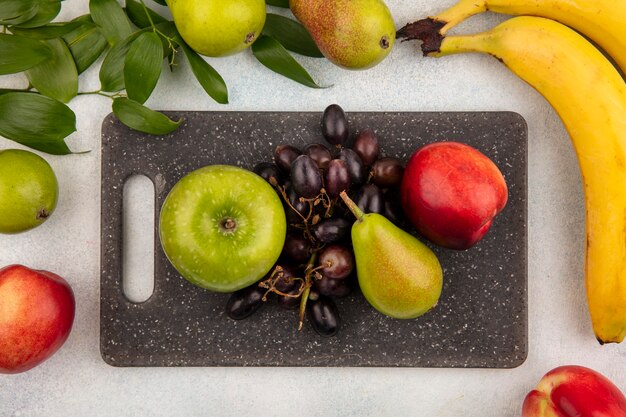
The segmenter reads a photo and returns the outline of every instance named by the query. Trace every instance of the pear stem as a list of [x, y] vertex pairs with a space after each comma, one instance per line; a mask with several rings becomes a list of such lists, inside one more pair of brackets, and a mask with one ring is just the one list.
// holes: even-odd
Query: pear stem
[[363, 221], [364, 215], [365, 215], [362, 210], [358, 207], [354, 201], [350, 199], [345, 191], [340, 192], [340, 196], [348, 208], [355, 216], [359, 222]]

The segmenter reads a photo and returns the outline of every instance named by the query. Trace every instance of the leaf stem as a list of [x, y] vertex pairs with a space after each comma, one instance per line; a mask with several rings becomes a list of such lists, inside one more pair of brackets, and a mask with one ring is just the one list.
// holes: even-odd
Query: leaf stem
[[124, 95], [120, 93], [108, 94], [105, 93], [100, 90], [95, 90], [97, 91], [80, 92], [76, 95], [98, 95], [103, 96], [109, 98], [113, 100], [120, 97], [125, 97]]
[[159, 32], [156, 28], [148, 9], [143, 0], [140, 0], [141, 4], [150, 23], [152, 28], [155, 33], [159, 33]]
[[156, 27], [149, 10], [145, 4], [143, 0], [139, 0], [149, 21], [152, 28], [153, 32], [164, 38], [168, 42], [168, 46], [173, 52], [171, 60], [169, 64], [172, 68], [174, 65], [174, 61], [176, 52], [176, 48], [173, 42], [175, 38], [171, 38], [158, 29]]

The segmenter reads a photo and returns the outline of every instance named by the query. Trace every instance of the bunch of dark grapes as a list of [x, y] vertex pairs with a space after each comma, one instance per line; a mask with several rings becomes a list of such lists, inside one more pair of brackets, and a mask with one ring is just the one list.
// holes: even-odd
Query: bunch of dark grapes
[[277, 264], [268, 277], [249, 287], [232, 294], [226, 306], [227, 315], [234, 319], [243, 319], [254, 313], [270, 295], [275, 294], [278, 305], [286, 309], [299, 309], [300, 327], [306, 314], [314, 329], [322, 336], [332, 336], [339, 330], [340, 318], [335, 299], [347, 296], [357, 285], [355, 263], [350, 234], [354, 218], [338, 195], [345, 190], [364, 213], [380, 213], [399, 225], [403, 220], [399, 202], [399, 188], [404, 170], [403, 164], [396, 158], [382, 157], [379, 142], [373, 130], [365, 129], [358, 133], [351, 144], [347, 118], [340, 106], [333, 104], [324, 111], [321, 123], [321, 132], [328, 145], [321, 143], [310, 144], [301, 149], [284, 144], [275, 149], [273, 162], [260, 162], [253, 170], [271, 184], [282, 198], [289, 227], [282, 253]]

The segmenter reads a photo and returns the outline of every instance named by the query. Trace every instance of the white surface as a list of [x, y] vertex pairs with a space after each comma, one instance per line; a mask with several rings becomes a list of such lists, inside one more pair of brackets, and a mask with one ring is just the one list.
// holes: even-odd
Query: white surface
[[[272, 73], [256, 62], [249, 52], [211, 62], [228, 82], [231, 105], [221, 106], [207, 98], [184, 63], [175, 74], [166, 73], [148, 104], [155, 108], [182, 110], [321, 110], [334, 101], [349, 111], [405, 110], [426, 111], [512, 110], [524, 115], [529, 127], [529, 359], [514, 370], [273, 368], [111, 368], [101, 360], [99, 349], [100, 126], [111, 105], [104, 97], [82, 96], [70, 103], [77, 114], [78, 131], [68, 139], [73, 150], [92, 150], [88, 154], [59, 157], [45, 156], [56, 171], [60, 184], [60, 199], [56, 213], [41, 228], [15, 236], [0, 236], [0, 266], [17, 263], [56, 272], [71, 282], [78, 300], [75, 327], [65, 346], [52, 359], [24, 374], [0, 377], [0, 416], [315, 416], [432, 416], [502, 417], [519, 415], [523, 398], [545, 372], [558, 365], [579, 364], [596, 368], [626, 391], [626, 345], [599, 346], [593, 337], [585, 300], [583, 280], [584, 238], [584, 208], [579, 172], [569, 139], [552, 108], [533, 90], [507, 71], [499, 62], [486, 56], [469, 55], [435, 59], [421, 58], [416, 44], [398, 44], [387, 61], [367, 72], [349, 72], [315, 59], [300, 59], [318, 81], [333, 88], [313, 91]], [[453, 0], [388, 0], [398, 27], [451, 5]], [[459, 28], [467, 32], [485, 29], [502, 20], [500, 16], [484, 15]], [[87, 12], [87, 0], [65, 0], [61, 20]], [[81, 91], [98, 89], [97, 69], [90, 69], [81, 79]], [[0, 77], [0, 87], [22, 87], [26, 83], [20, 76]], [[18, 147], [14, 142], [0, 140], [0, 149]]]

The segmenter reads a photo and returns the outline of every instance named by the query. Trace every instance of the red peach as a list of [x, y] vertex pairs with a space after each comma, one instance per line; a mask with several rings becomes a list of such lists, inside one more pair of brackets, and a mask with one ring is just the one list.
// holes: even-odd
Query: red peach
[[505, 207], [508, 197], [508, 190], [502, 174], [496, 165], [486, 156], [471, 146], [456, 142], [438, 142], [421, 147], [411, 157], [406, 168], [401, 186], [401, 200], [404, 211], [410, 221], [422, 235], [440, 246], [455, 249], [466, 249], [477, 243], [489, 229], [495, 216]]
[[64, 343], [68, 337], [72, 327], [75, 311], [75, 302], [72, 289], [64, 279], [50, 272], [33, 270], [22, 265], [13, 265], [0, 269], [0, 373], [14, 374], [26, 371], [36, 366], [54, 354]]
[[591, 369], [579, 366], [561, 366], [547, 373], [541, 380], [536, 389], [530, 392], [523, 403], [522, 412], [522, 417], [626, 417], [626, 399], [621, 391], [609, 380], [599, 373]]

